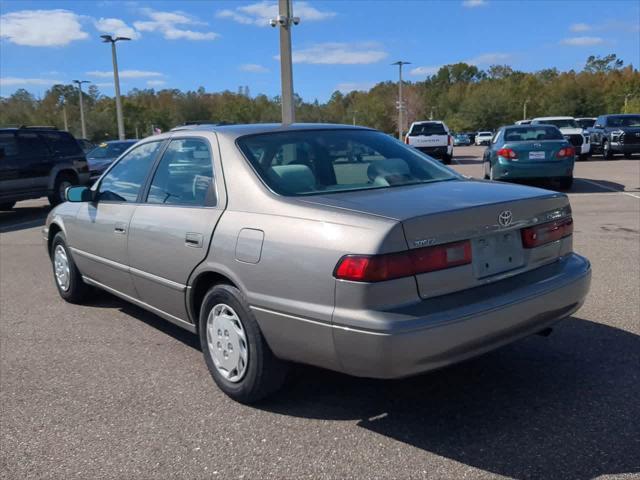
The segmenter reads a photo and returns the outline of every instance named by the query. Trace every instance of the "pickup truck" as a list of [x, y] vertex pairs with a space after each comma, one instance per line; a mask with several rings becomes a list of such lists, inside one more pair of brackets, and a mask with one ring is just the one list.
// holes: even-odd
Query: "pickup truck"
[[451, 164], [453, 153], [453, 139], [446, 124], [441, 121], [418, 121], [412, 123], [408, 133], [405, 138], [405, 143], [437, 159], [441, 159], [444, 164]]
[[589, 131], [592, 148], [592, 150], [603, 155], [604, 159], [611, 159], [614, 154], [624, 154], [625, 158], [631, 158], [632, 153], [640, 153], [640, 114], [617, 114], [615, 115], [603, 115], [598, 117], [594, 125]]
[[555, 117], [540, 117], [532, 119], [531, 123], [532, 125], [541, 124], [553, 125], [560, 129], [560, 130], [563, 135], [575, 149], [577, 159], [583, 160], [587, 160], [591, 150], [589, 136], [580, 125], [576, 122], [575, 118], [567, 116], [559, 116]]

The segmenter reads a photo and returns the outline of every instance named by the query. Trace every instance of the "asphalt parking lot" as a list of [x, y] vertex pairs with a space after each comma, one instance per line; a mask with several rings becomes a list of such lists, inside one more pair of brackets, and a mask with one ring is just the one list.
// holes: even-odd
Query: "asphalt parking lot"
[[[575, 220], [574, 248], [593, 262], [593, 287], [585, 306], [546, 338], [535, 336], [454, 367], [403, 381], [373, 381], [300, 366], [284, 391], [258, 407], [246, 407], [229, 400], [213, 385], [194, 336], [106, 293], [97, 294], [87, 306], [68, 305], [58, 297], [39, 230], [48, 210], [44, 200], [20, 202], [14, 212], [0, 214], [0, 478], [248, 478], [404, 478], [639, 478], [640, 467], [640, 156], [630, 160], [603, 161], [598, 158], [576, 164], [576, 181], [570, 194]], [[454, 167], [466, 175], [481, 177], [480, 147], [456, 147]]]

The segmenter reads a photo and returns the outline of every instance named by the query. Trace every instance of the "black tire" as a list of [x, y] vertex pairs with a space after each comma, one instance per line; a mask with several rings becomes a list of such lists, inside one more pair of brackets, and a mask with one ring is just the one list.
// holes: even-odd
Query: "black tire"
[[603, 157], [605, 160], [609, 160], [613, 158], [613, 155], [611, 151], [609, 146], [609, 142], [606, 140], [604, 140], [602, 146], [602, 153]]
[[[204, 297], [201, 308], [198, 327], [201, 347], [207, 366], [215, 382], [222, 391], [231, 398], [241, 403], [248, 404], [257, 402], [278, 390], [284, 383], [289, 369], [289, 365], [275, 357], [264, 339], [257, 322], [246, 300], [240, 290], [232, 286], [224, 284], [220, 284], [211, 288]], [[233, 309], [240, 321], [246, 336], [248, 351], [246, 369], [240, 380], [236, 382], [229, 381], [216, 367], [208, 345], [207, 334], [207, 320], [214, 307], [220, 304], [225, 304]]]
[[573, 175], [568, 177], [561, 177], [558, 181], [558, 182], [560, 189], [564, 190], [568, 190], [572, 188], [574, 177], [573, 179]]
[[445, 154], [443, 157], [443, 163], [446, 165], [450, 165], [452, 162], [452, 155]]
[[[82, 303], [87, 295], [89, 288], [84, 282], [80, 273], [76, 266], [70, 251], [66, 244], [66, 240], [62, 232], [58, 232], [55, 236], [52, 243], [50, 255], [53, 269], [54, 282], [61, 297], [66, 301], [72, 303]], [[58, 246], [63, 249], [67, 258], [69, 269], [69, 282], [66, 290], [61, 286], [57, 279], [56, 272], [56, 262], [55, 253]]]
[[54, 189], [52, 194], [47, 197], [51, 206], [55, 206], [66, 201], [65, 195], [65, 191], [67, 187], [77, 185], [78, 181], [74, 174], [63, 172], [58, 174], [54, 182]]
[[16, 202], [7, 202], [5, 203], [0, 203], [0, 211], [5, 211], [12, 210], [15, 205]]
[[630, 159], [632, 158], [632, 154], [630, 153], [625, 153], [624, 156], [625, 159]]
[[578, 161], [588, 161], [589, 157], [589, 154], [579, 154], [577, 158]]

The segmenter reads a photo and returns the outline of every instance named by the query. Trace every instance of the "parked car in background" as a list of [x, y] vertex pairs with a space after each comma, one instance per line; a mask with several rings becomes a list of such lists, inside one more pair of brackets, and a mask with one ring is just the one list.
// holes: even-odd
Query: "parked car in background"
[[405, 137], [405, 143], [414, 147], [422, 152], [427, 154], [437, 159], [441, 159], [444, 164], [450, 164], [453, 156], [453, 140], [448, 128], [444, 122], [440, 121], [433, 121], [420, 121], [412, 123], [408, 133]]
[[101, 143], [87, 154], [87, 160], [89, 164], [90, 174], [91, 180], [95, 180], [98, 177], [123, 153], [137, 142], [137, 140], [116, 140]]
[[92, 150], [94, 147], [95, 149], [95, 144], [92, 142], [86, 139], [82, 138], [79, 138], [75, 140], [77, 140], [80, 146], [85, 154]]
[[581, 160], [585, 160], [588, 158], [590, 151], [590, 142], [589, 135], [585, 133], [583, 128], [579, 126], [573, 117], [565, 116], [559, 116], [555, 117], [539, 117], [532, 119], [531, 124], [540, 124], [553, 125], [560, 129], [563, 135], [574, 147], [576, 151], [577, 158]]
[[483, 157], [484, 175], [486, 179], [497, 180], [525, 180], [551, 179], [558, 181], [561, 189], [569, 189], [573, 183], [573, 174], [575, 158], [575, 149], [564, 137], [559, 129], [555, 126], [542, 124], [538, 125], [533, 124], [526, 126], [512, 126], [502, 127], [496, 135], [491, 145], [485, 152]]
[[[82, 303], [88, 285], [100, 287], [199, 335], [203, 357], [216, 384], [230, 397], [249, 404], [271, 394], [284, 383], [289, 361], [314, 365], [362, 377], [393, 378], [413, 375], [459, 362], [547, 329], [582, 306], [590, 286], [590, 262], [573, 252], [571, 207], [566, 195], [535, 188], [467, 179], [379, 131], [348, 126], [260, 124], [202, 128], [148, 137], [122, 155], [94, 186], [68, 189], [68, 201], [50, 212], [42, 233], [51, 259], [54, 282], [63, 300]], [[355, 159], [362, 152], [371, 152], [365, 158]]]
[[479, 131], [476, 135], [475, 141], [475, 145], [479, 146], [484, 145], [489, 145], [493, 137], [493, 133], [489, 131]]
[[624, 154], [625, 158], [630, 158], [633, 153], [640, 153], [640, 114], [616, 114], [614, 115], [603, 115], [597, 118], [594, 126], [590, 130], [590, 134], [592, 147], [595, 153], [601, 153], [605, 159], [610, 159], [615, 154]]
[[471, 145], [471, 140], [469, 136], [465, 134], [458, 134], [454, 136], [454, 146], [467, 146]]
[[22, 127], [18, 128], [0, 128], [0, 210], [10, 210], [17, 201], [47, 196], [51, 206], [63, 202], [66, 187], [88, 183], [89, 171], [85, 155], [76, 139], [68, 132], [49, 127]]
[[577, 118], [575, 119], [577, 124], [586, 132], [586, 131], [594, 126], [596, 119], [595, 117], [580, 117], [582, 118]]
[[527, 125], [531, 123], [531, 120], [529, 119], [525, 119], [523, 120], [519, 120], [515, 122], [515, 125]]

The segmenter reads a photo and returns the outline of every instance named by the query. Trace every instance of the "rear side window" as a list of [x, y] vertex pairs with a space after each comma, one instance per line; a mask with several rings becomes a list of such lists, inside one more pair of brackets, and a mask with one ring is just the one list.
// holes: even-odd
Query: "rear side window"
[[154, 175], [146, 203], [193, 206], [215, 206], [215, 198], [214, 179], [211, 155], [206, 141], [198, 139], [178, 139], [172, 141], [166, 149]]
[[424, 124], [415, 124], [411, 130], [408, 136], [414, 136], [443, 135], [447, 134], [443, 124], [439, 123], [426, 123]]
[[15, 135], [13, 132], [0, 132], [0, 146], [4, 151], [4, 155], [8, 157], [16, 156], [18, 153], [18, 147]]
[[18, 132], [18, 139], [21, 157], [49, 157], [50, 151], [45, 142], [39, 134], [32, 132]]
[[98, 201], [104, 201], [129, 202], [136, 202], [143, 184], [152, 166], [161, 142], [149, 142], [133, 149], [109, 170], [107, 174], [103, 177], [98, 189]]
[[83, 152], [77, 141], [69, 134], [64, 132], [57, 132], [53, 131], [51, 132], [42, 132], [41, 134], [46, 140], [52, 150], [53, 151], [61, 155], [81, 155]]

